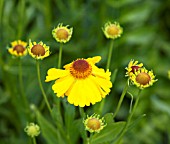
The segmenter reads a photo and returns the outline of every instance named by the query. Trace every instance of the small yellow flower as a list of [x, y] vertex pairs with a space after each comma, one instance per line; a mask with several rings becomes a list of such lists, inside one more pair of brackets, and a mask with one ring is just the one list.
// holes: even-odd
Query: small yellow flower
[[104, 118], [103, 116], [100, 120], [99, 116], [100, 118], [100, 115], [94, 114], [89, 117], [87, 114], [87, 120], [86, 118], [83, 122], [86, 130], [90, 132], [91, 133], [95, 132], [98, 133], [107, 125], [105, 122]]
[[108, 22], [106, 24], [105, 22], [104, 28], [102, 28], [103, 31], [105, 36], [107, 37], [105, 38], [115, 39], [119, 37], [121, 37], [122, 32], [123, 34], [123, 28], [118, 24], [120, 23], [114, 22], [115, 23]]
[[134, 85], [135, 85], [141, 89], [148, 87], [154, 85], [152, 84], [158, 80], [156, 79], [155, 78], [155, 74], [154, 76], [153, 71], [149, 71], [144, 68], [139, 69], [138, 71], [136, 71], [132, 74], [130, 79]]
[[33, 42], [33, 44], [30, 40], [28, 48], [29, 55], [30, 54], [33, 58], [38, 59], [42, 59], [49, 56], [50, 55], [49, 46], [45, 46], [47, 45], [42, 43], [44, 42], [40, 41], [39, 43]]
[[143, 63], [139, 63], [138, 65], [138, 61], [131, 60], [128, 65], [129, 66], [125, 68], [127, 71], [125, 76], [127, 76], [131, 77], [132, 73], [133, 74], [141, 68], [143, 67]]
[[49, 69], [47, 73], [49, 73], [48, 74], [45, 81], [48, 82], [54, 80], [56, 80], [55, 84], [51, 87], [58, 97], [64, 97], [64, 95], [68, 97], [68, 102], [71, 104], [75, 104], [73, 105], [82, 107], [86, 106], [90, 106], [90, 104], [96, 104], [94, 103], [101, 101], [110, 91], [111, 86], [112, 88], [112, 82], [111, 84], [110, 77], [111, 73], [108, 71], [105, 72], [104, 69], [98, 68], [95, 64], [100, 61], [101, 57], [100, 56], [96, 56], [96, 57], [85, 59], [78, 59], [69, 64], [68, 64], [64, 66], [65, 70], [58, 69], [54, 68]]
[[27, 134], [29, 136], [34, 137], [39, 135], [40, 133], [40, 128], [37, 124], [31, 123], [29, 123], [24, 130]]
[[58, 24], [57, 28], [53, 29], [52, 32], [53, 37], [55, 38], [57, 42], [64, 43], [68, 42], [70, 39], [72, 35], [73, 29], [74, 28], [68, 28], [69, 25], [65, 26], [61, 25], [63, 24]]
[[8, 52], [12, 55], [19, 57], [25, 56], [27, 53], [27, 48], [26, 50], [27, 43], [23, 41], [19, 40], [11, 42], [11, 45], [12, 47], [8, 49]]

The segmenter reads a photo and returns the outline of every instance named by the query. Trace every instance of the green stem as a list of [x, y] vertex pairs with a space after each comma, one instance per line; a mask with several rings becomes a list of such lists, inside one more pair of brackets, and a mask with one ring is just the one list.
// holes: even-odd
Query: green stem
[[22, 35], [24, 26], [25, 25], [24, 21], [25, 23], [24, 18], [25, 20], [25, 0], [20, 0], [19, 5], [19, 15], [18, 28], [18, 33], [17, 38], [20, 39]]
[[110, 64], [112, 56], [113, 46], [113, 40], [111, 40], [109, 51], [108, 56], [106, 68], [106, 70], [110, 68]]
[[40, 71], [39, 61], [37, 59], [36, 63], [37, 67], [37, 72], [38, 80], [41, 91], [43, 95], [43, 97], [50, 112], [51, 114], [52, 111], [49, 103], [45, 92], [43, 88], [41, 80]]
[[79, 111], [82, 118], [85, 118], [85, 113], [83, 108], [81, 107], [79, 107]]
[[[89, 138], [87, 137], [87, 133], [85, 129], [84, 128], [84, 132], [83, 130], [85, 137], [83, 140], [83, 144], [89, 144]], [[79, 112], [83, 121], [84, 117], [85, 119], [85, 113], [83, 108], [81, 107], [79, 107]]]
[[3, 9], [4, 1], [5, 0], [1, 0], [0, 3], [0, 23], [2, 24]]
[[[109, 51], [108, 56], [106, 68], [106, 72], [107, 70], [108, 69], [110, 68], [110, 64], [112, 55], [113, 47], [113, 40], [111, 40]], [[99, 109], [99, 114], [102, 114], [102, 111], [105, 103], [105, 99], [103, 99], [100, 104]]]
[[51, 16], [52, 11], [51, 13], [52, 8], [51, 10], [51, 3], [52, 5], [51, 1], [47, 0], [45, 0], [44, 3], [44, 12], [45, 20], [46, 30], [49, 30], [51, 28], [52, 14]]
[[[3, 29], [3, 21], [2, 23], [3, 19], [4, 5], [4, 0], [0, 0], [0, 32], [1, 30], [0, 35], [1, 42], [0, 43], [0, 47], [2, 47], [4, 39], [3, 41], [3, 32], [4, 34]], [[2, 61], [3, 62], [1, 58], [2, 53], [1, 55], [2, 51], [0, 51], [0, 65]]]
[[61, 67], [62, 54], [62, 48], [63, 44], [61, 43], [60, 42], [59, 54], [58, 65], [58, 69], [62, 68]]
[[119, 144], [122, 138], [127, 130], [128, 127], [131, 121], [131, 119], [135, 111], [139, 101], [141, 90], [140, 88], [139, 90], [136, 101], [133, 108], [131, 113], [129, 115], [126, 123], [123, 129], [118, 138], [116, 142], [116, 144]]
[[93, 138], [93, 133], [90, 133], [90, 137], [88, 139], [88, 143], [86, 144], [91, 144], [92, 136]]
[[36, 140], [34, 136], [32, 139], [33, 140], [33, 144], [36, 144]]
[[23, 103], [27, 110], [29, 110], [29, 105], [25, 94], [24, 91], [23, 77], [22, 70], [22, 62], [20, 56], [19, 58], [19, 83], [21, 95], [23, 102]]
[[[62, 52], [62, 48], [63, 44], [61, 42], [60, 44], [59, 52], [58, 63], [58, 68], [59, 70], [61, 66]], [[59, 114], [61, 114], [61, 106], [60, 99], [57, 99], [56, 103], [57, 101], [57, 106]], [[61, 127], [61, 129], [62, 129], [62, 128]]]
[[128, 79], [125, 86], [120, 98], [116, 109], [113, 115], [113, 119], [114, 119], [118, 112], [123, 101], [123, 100], [128, 88], [128, 85], [129, 81], [128, 83], [129, 79]]
[[4, 62], [2, 56], [2, 52], [0, 50], [0, 65], [3, 70], [4, 70]]

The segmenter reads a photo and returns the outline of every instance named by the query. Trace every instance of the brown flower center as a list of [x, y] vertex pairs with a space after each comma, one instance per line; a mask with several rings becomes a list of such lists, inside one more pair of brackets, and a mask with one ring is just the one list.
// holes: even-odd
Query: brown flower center
[[109, 26], [107, 30], [107, 33], [112, 36], [117, 35], [119, 34], [119, 30], [116, 25], [113, 24]]
[[32, 53], [37, 56], [41, 56], [45, 55], [45, 49], [42, 45], [38, 44], [37, 44], [33, 46], [31, 50]]
[[93, 130], [96, 130], [100, 129], [100, 125], [101, 127], [100, 122], [99, 120], [95, 118], [90, 118], [92, 119], [89, 119], [87, 123], [87, 127]]
[[92, 72], [92, 68], [90, 64], [85, 60], [81, 59], [77, 59], [79, 60], [74, 61], [71, 67], [70, 68], [70, 72], [72, 75], [73, 76], [76, 78], [84, 78], [88, 77], [91, 73]]
[[23, 47], [23, 46], [19, 44], [17, 45], [13, 48], [13, 51], [16, 51], [19, 55], [19, 53], [23, 53], [25, 51], [25, 47]]
[[132, 68], [131, 72], [135, 73], [136, 70], [137, 72], [140, 67], [138, 66], [133, 66], [130, 68]]
[[56, 31], [56, 37], [61, 40], [66, 40], [67, 39], [69, 35], [67, 31], [63, 28], [60, 28], [60, 29]]
[[149, 84], [149, 83], [151, 79], [149, 75], [150, 74], [144, 73], [146, 72], [142, 72], [140, 73], [136, 76], [136, 80], [139, 84], [144, 85]]

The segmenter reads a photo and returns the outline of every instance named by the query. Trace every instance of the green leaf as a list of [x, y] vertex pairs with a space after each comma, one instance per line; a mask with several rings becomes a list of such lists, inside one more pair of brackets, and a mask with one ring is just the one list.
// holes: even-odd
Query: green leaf
[[40, 126], [41, 132], [44, 138], [48, 144], [54, 144], [58, 143], [60, 144], [64, 144], [66, 143], [62, 137], [59, 132], [54, 126], [55, 125], [52, 125], [50, 121], [46, 120], [41, 114], [41, 113], [37, 111], [36, 114], [38, 122]]
[[169, 116], [170, 114], [170, 105], [168, 103], [161, 100], [157, 97], [156, 96], [152, 96], [154, 97], [151, 97], [152, 102], [155, 107], [163, 112], [166, 112]]
[[111, 77], [112, 85], [115, 81], [116, 77], [118, 70], [119, 69], [115, 69]]
[[113, 141], [117, 136], [123, 128], [125, 123], [126, 122], [119, 122], [115, 123], [111, 123], [106, 126], [101, 132], [93, 135], [92, 138], [91, 143], [94, 144], [101, 144], [106, 143], [110, 141]]
[[63, 121], [61, 113], [59, 110], [57, 105], [54, 105], [52, 109], [52, 116], [54, 121], [56, 122], [57, 126], [59, 126], [59, 124], [62, 128], [63, 124]]
[[70, 129], [70, 127], [73, 123], [73, 122], [75, 115], [75, 107], [74, 106], [69, 104], [70, 103], [66, 103], [64, 100], [63, 103], [64, 108], [65, 112], [64, 110], [65, 114], [64, 113], [66, 128], [69, 129]]
[[69, 104], [68, 102], [64, 101], [63, 100], [64, 112], [64, 116], [65, 124], [69, 140], [70, 138], [72, 143], [76, 143], [77, 140], [79, 135], [78, 129], [75, 125], [75, 120], [74, 122], [75, 114], [75, 108], [74, 106]]
[[82, 118], [75, 120], [74, 124], [75, 122], [75, 128], [76, 126], [80, 134], [83, 139], [86, 139], [87, 137], [84, 124], [83, 123], [83, 119]]
[[105, 122], [108, 123], [106, 124], [113, 123], [114, 122], [113, 115], [113, 113], [108, 113], [104, 115]]
[[136, 126], [146, 115], [147, 114], [142, 114], [144, 115], [139, 116], [136, 120], [132, 122], [128, 128], [128, 130], [129, 130]]

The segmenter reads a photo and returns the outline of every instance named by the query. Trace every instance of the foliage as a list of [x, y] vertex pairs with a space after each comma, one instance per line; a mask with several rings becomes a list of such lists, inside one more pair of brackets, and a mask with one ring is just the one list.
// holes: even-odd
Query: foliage
[[[129, 113], [131, 99], [131, 95], [126, 94], [122, 105], [119, 112], [115, 118], [116, 124], [112, 119], [112, 115], [107, 113], [114, 113], [121, 94], [126, 82], [125, 73], [125, 68], [131, 59], [137, 60], [145, 64], [147, 68], [153, 69], [158, 81], [153, 86], [142, 91], [139, 104], [132, 118], [132, 122], [123, 138], [122, 143], [129, 144], [168, 144], [170, 141], [170, 128], [169, 124], [170, 114], [169, 81], [167, 73], [170, 68], [169, 59], [170, 61], [170, 53], [169, 49], [170, 43], [170, 36], [169, 32], [170, 26], [169, 14], [170, 0], [149, 0], [151, 1], [143, 0], [69, 0], [1, 0], [0, 3], [0, 137], [1, 135], [0, 143], [5, 144], [11, 144], [15, 143], [20, 144], [26, 143], [31, 144], [31, 139], [23, 132], [27, 122], [35, 121], [41, 126], [41, 134], [37, 138], [37, 143], [46, 143], [50, 144], [57, 143], [73, 143], [82, 143], [83, 139], [88, 136], [84, 133], [84, 127], [77, 107], [68, 104], [65, 99], [58, 99], [53, 93], [51, 89], [51, 84], [44, 82], [47, 70], [52, 67], [56, 67], [58, 59], [59, 45], [52, 37], [51, 31], [60, 23], [67, 24], [73, 27], [73, 35], [69, 43], [64, 45], [63, 52], [62, 66], [78, 58], [85, 58], [99, 55], [103, 58], [98, 65], [104, 68], [106, 67], [109, 44], [109, 40], [104, 37], [101, 27], [108, 21], [118, 21], [123, 28], [123, 34], [120, 38], [115, 40], [111, 65], [110, 70], [112, 73], [112, 79], [113, 86], [110, 95], [106, 97], [103, 112], [101, 115], [105, 117], [109, 126], [98, 134], [91, 135], [91, 144], [106, 143], [114, 143], [114, 140], [124, 125]], [[20, 39], [28, 42], [30, 38], [33, 41], [41, 41], [50, 46], [51, 55], [40, 62], [41, 74], [44, 89], [48, 96], [50, 104], [53, 105], [52, 116], [50, 115], [46, 106], [43, 102], [43, 97], [39, 88], [36, 72], [36, 63], [30, 56], [26, 56], [22, 59], [23, 67], [24, 90], [30, 105], [36, 106], [36, 108], [30, 109], [31, 115], [28, 114], [20, 96], [20, 89], [18, 83], [18, 59], [11, 57], [7, 50], [11, 42], [18, 39]], [[92, 107], [85, 107], [85, 112], [89, 115], [95, 112], [99, 104], [97, 104]], [[132, 86], [128, 90], [136, 100], [137, 88]], [[62, 103], [61, 111], [58, 110], [58, 100]]]

